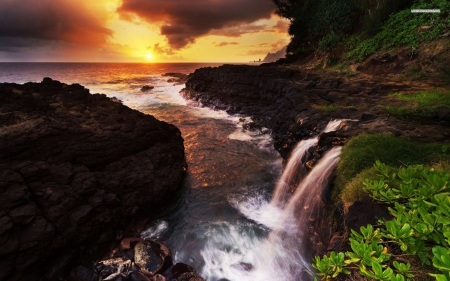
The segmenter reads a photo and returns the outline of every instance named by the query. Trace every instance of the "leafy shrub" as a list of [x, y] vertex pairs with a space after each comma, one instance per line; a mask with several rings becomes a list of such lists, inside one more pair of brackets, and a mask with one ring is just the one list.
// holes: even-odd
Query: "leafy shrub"
[[[386, 50], [405, 45], [409, 46], [413, 53], [421, 41], [429, 41], [440, 37], [447, 30], [450, 23], [450, 3], [446, 0], [441, 0], [421, 1], [419, 0], [409, 8], [392, 15], [381, 27], [379, 32], [372, 37], [368, 37], [366, 32], [366, 39], [361, 41], [356, 47], [348, 52], [346, 57], [360, 61], [380, 49]], [[412, 13], [410, 9], [441, 9], [441, 14], [431, 13]], [[421, 33], [418, 32], [418, 27], [427, 26], [431, 27], [428, 31]]]
[[336, 47], [338, 44], [340, 40], [340, 36], [336, 33], [333, 31], [332, 31], [326, 35], [322, 38], [318, 44], [318, 49], [322, 51], [329, 51]]
[[[388, 166], [377, 161], [374, 168], [380, 178], [379, 180], [364, 180], [364, 189], [374, 200], [384, 203], [390, 204], [389, 211], [395, 218], [387, 221], [378, 221], [383, 226], [376, 228], [370, 224], [365, 227], [361, 227], [359, 232], [352, 230], [349, 241], [352, 251], [341, 253], [331, 252], [329, 257], [316, 257], [312, 266], [318, 270], [317, 276], [324, 280], [335, 278], [340, 274], [350, 274], [350, 268], [358, 268], [361, 275], [377, 280], [393, 280], [398, 281], [407, 280], [414, 277], [415, 272], [411, 271], [411, 264], [406, 258], [418, 257], [423, 264], [433, 265], [435, 272], [429, 274], [439, 281], [450, 280], [450, 194], [449, 189], [450, 177], [448, 173], [419, 165], [396, 169]], [[400, 248], [401, 253], [397, 254]]]

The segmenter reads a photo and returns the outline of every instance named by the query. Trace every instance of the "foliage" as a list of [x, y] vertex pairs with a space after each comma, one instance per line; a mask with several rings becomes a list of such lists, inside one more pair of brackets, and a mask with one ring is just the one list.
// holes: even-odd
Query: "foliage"
[[341, 160], [338, 165], [336, 175], [336, 185], [338, 190], [342, 190], [350, 182], [363, 170], [371, 168], [377, 160], [382, 162], [390, 166], [397, 167], [404, 165], [425, 164], [429, 164], [445, 160], [450, 160], [450, 151], [443, 153], [442, 148], [443, 144], [436, 143], [434, 144], [423, 144], [415, 143], [405, 139], [396, 137], [390, 134], [360, 134], [349, 141], [344, 147], [341, 156]]
[[292, 36], [290, 44], [288, 46], [288, 52], [295, 53], [299, 50], [310, 49], [312, 45], [314, 48], [318, 46], [319, 42], [321, 50], [328, 50], [337, 45], [343, 35], [351, 29], [354, 24], [354, 7], [350, 0], [338, 0], [334, 1], [320, 0], [305, 0], [301, 1], [293, 0], [273, 0], [277, 7], [277, 13], [291, 21], [288, 33]]
[[384, 0], [353, 0], [354, 4], [361, 11], [363, 18], [363, 29], [369, 34], [373, 35], [377, 32], [380, 27], [389, 17], [391, 15], [412, 5], [414, 1], [410, 0], [398, 0], [394, 1]]
[[[409, 8], [394, 14], [381, 26], [379, 32], [372, 36], [367, 36], [371, 34], [368, 30], [360, 36], [367, 38], [359, 42], [357, 46], [349, 51], [346, 56], [351, 59], [361, 61], [378, 50], [381, 49], [386, 50], [404, 45], [411, 47], [411, 55], [414, 54], [419, 43], [423, 41], [429, 41], [438, 38], [445, 33], [449, 26], [450, 22], [450, 3], [446, 0], [431, 0], [429, 1], [418, 1]], [[441, 9], [441, 14], [431, 13], [411, 13], [411, 9]], [[418, 32], [418, 28], [423, 26], [428, 26], [431, 28], [425, 32]]]
[[331, 105], [327, 105], [324, 107], [324, 111], [329, 112], [327, 113], [332, 113], [337, 111], [339, 108], [339, 107], [333, 104], [329, 104]]
[[331, 31], [331, 32], [327, 34], [322, 38], [318, 44], [318, 49], [322, 51], [329, 51], [336, 47], [338, 44], [340, 40], [340, 38], [339, 34], [333, 31]]
[[422, 91], [410, 94], [403, 94], [397, 93], [389, 95], [396, 99], [408, 102], [409, 103], [407, 106], [397, 107], [393, 107], [385, 106], [384, 108], [392, 114], [402, 116], [408, 115], [418, 117], [436, 117], [439, 108], [450, 108], [450, 92], [437, 90], [433, 90], [429, 91]]
[[[357, 268], [361, 275], [377, 280], [408, 280], [414, 277], [415, 272], [411, 268], [411, 263], [403, 257], [417, 256], [423, 264], [432, 264], [435, 269], [435, 273], [429, 274], [439, 280], [450, 280], [450, 202], [449, 181], [450, 177], [448, 173], [419, 165], [410, 166], [406, 168], [395, 169], [377, 161], [374, 168], [380, 178], [379, 180], [366, 180], [364, 190], [376, 201], [390, 204], [388, 209], [394, 218], [388, 221], [380, 221], [382, 227], [376, 228], [369, 224], [365, 227], [361, 227], [359, 232], [352, 230], [349, 241], [352, 251], [341, 253], [332, 252], [329, 257], [316, 257], [312, 266], [318, 270], [317, 276], [324, 280], [335, 278], [340, 274], [350, 274], [350, 269]], [[396, 254], [399, 247], [401, 254]]]
[[371, 200], [370, 196], [361, 188], [363, 181], [368, 178], [373, 179], [378, 179], [376, 172], [373, 168], [369, 168], [362, 171], [349, 181], [342, 190], [340, 196], [341, 200], [348, 206], [352, 204], [357, 201], [367, 202]]

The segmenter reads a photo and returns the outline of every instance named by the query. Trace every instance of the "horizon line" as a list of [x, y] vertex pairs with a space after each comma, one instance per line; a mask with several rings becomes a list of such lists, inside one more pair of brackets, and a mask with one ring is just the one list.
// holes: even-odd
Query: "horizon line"
[[59, 61], [53, 61], [55, 62], [49, 61], [0, 61], [0, 63], [129, 63], [144, 64], [148, 64], [169, 63], [208, 63], [221, 64], [242, 63], [265, 63], [262, 61], [236, 61], [230, 62], [232, 61], [222, 62], [213, 62], [193, 61], [189, 61], [169, 62], [138, 62], [134, 61], [128, 62], [116, 62], [90, 61], [79, 62], [71, 61], [65, 61], [67, 62]]

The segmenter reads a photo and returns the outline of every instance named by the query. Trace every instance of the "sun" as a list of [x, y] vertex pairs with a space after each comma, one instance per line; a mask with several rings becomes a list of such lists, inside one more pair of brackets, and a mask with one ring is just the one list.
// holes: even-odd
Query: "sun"
[[153, 55], [151, 53], [147, 53], [145, 56], [146, 59], [148, 60], [152, 60], [153, 59]]

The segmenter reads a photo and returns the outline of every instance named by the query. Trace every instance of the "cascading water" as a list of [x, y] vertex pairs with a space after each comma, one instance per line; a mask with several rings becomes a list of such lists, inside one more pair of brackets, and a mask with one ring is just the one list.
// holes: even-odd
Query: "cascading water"
[[[318, 142], [317, 136], [304, 140], [303, 140], [294, 148], [281, 176], [277, 183], [272, 197], [271, 204], [279, 208], [283, 208], [288, 200], [290, 195], [301, 180], [303, 179], [307, 172], [305, 164], [309, 157], [311, 148], [313, 148]], [[324, 133], [337, 130], [343, 120], [337, 119], [330, 121], [322, 132]]]
[[[231, 203], [245, 216], [269, 228], [270, 232], [266, 238], [256, 235], [253, 228], [251, 235], [242, 235], [242, 227], [231, 226], [224, 223], [218, 228], [213, 240], [209, 240], [202, 253], [205, 263], [202, 274], [209, 280], [245, 280], [260, 281], [265, 280], [301, 281], [312, 280], [310, 256], [312, 252], [311, 245], [316, 245], [320, 243], [320, 239], [314, 235], [316, 229], [320, 234], [321, 222], [326, 222], [326, 209], [321, 198], [322, 192], [326, 186], [330, 184], [331, 177], [339, 160], [341, 147], [335, 147], [325, 154], [307, 176], [303, 165], [307, 160], [308, 152], [317, 142], [317, 137], [303, 141], [295, 148], [277, 185], [271, 203], [266, 203], [262, 197], [253, 198], [248, 201]], [[289, 187], [299, 172], [305, 177], [298, 185], [290, 199], [288, 199]], [[339, 127], [341, 120], [332, 120], [323, 131], [328, 132], [335, 130]], [[233, 247], [228, 251], [223, 251], [228, 247]]]
[[291, 189], [295, 188], [296, 184], [305, 176], [307, 172], [305, 166], [304, 166], [309, 157], [309, 153], [310, 149], [318, 143], [317, 137], [316, 137], [301, 141], [294, 149], [291, 154], [290, 159], [286, 165], [281, 177], [278, 181], [273, 194], [271, 204], [276, 206], [280, 208], [283, 208], [288, 199], [288, 196], [292, 193]]
[[336, 131], [339, 127], [343, 120], [344, 121], [348, 119], [334, 119], [336, 120], [331, 120], [327, 125], [325, 129], [324, 128], [323, 133], [334, 131]]

